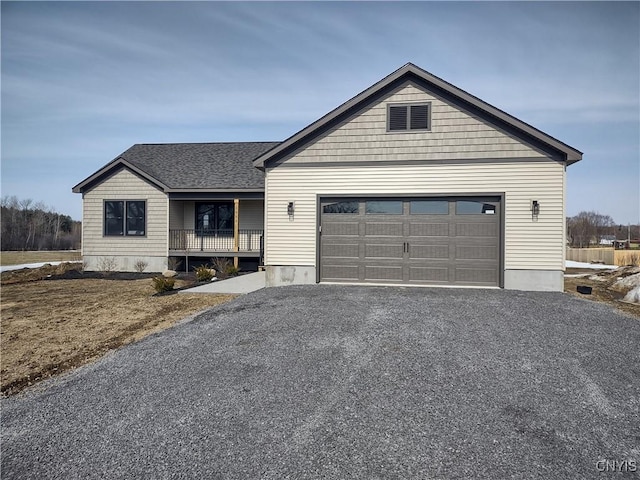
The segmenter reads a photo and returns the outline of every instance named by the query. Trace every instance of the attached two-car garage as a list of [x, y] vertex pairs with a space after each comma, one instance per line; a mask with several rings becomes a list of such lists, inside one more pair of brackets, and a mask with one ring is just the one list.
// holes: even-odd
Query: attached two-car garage
[[566, 167], [582, 159], [582, 153], [574, 148], [412, 64], [408, 63], [254, 160], [254, 166], [265, 171], [265, 265], [267, 286], [327, 282], [409, 285], [485, 286], [534, 291], [563, 291], [566, 233]]
[[345, 282], [501, 286], [502, 205], [501, 196], [435, 197], [332, 197], [320, 198], [319, 259], [320, 281]]

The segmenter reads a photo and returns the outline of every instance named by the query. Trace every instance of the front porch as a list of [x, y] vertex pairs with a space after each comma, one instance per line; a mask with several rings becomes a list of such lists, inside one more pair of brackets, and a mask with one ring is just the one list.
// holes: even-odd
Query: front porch
[[170, 255], [187, 256], [203, 256], [216, 254], [212, 256], [225, 256], [262, 257], [263, 243], [263, 230], [259, 229], [214, 230], [176, 229], [169, 231], [169, 247]]
[[263, 256], [263, 234], [264, 202], [262, 198], [231, 198], [218, 195], [212, 198], [201, 197], [194, 199], [169, 199], [169, 231], [168, 248], [170, 257], [198, 257], [202, 258], [223, 257], [232, 258], [237, 267], [240, 258], [253, 259], [261, 265]]

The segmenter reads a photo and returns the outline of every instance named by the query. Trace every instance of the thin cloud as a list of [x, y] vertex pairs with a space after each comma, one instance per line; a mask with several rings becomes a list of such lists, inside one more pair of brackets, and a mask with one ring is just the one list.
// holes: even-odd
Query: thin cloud
[[[43, 199], [55, 190], [64, 202], [55, 206], [79, 218], [81, 199], [68, 193], [68, 188], [136, 142], [282, 140], [409, 61], [570, 144], [585, 151], [585, 160], [569, 170], [569, 198], [582, 197], [575, 188], [589, 176], [597, 177], [611, 155], [630, 171], [638, 164], [636, 132], [640, 129], [639, 3], [510, 2], [234, 3], [217, 2], [2, 2], [2, 193]], [[619, 199], [617, 210], [623, 217], [638, 218], [639, 207]], [[61, 175], [39, 175], [55, 164]], [[611, 184], [608, 188], [613, 198], [624, 193]], [[22, 182], [28, 170], [30, 182]]]

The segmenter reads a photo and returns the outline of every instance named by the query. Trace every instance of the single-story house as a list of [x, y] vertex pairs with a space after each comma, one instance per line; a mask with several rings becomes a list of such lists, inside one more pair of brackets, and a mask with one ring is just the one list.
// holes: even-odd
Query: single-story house
[[132, 270], [136, 261], [142, 258], [153, 272], [165, 269], [170, 256], [254, 258], [266, 269], [268, 286], [323, 282], [419, 285], [487, 286], [529, 290], [562, 290], [565, 248], [566, 167], [582, 159], [581, 152], [439, 78], [409, 63], [282, 142], [135, 145], [72, 189], [83, 195], [83, 256], [88, 269], [99, 269], [101, 262], [115, 262], [119, 270]]

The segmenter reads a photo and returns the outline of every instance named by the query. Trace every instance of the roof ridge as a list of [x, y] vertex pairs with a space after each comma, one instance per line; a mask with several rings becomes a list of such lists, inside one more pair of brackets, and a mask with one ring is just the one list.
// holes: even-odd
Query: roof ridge
[[243, 144], [247, 144], [270, 143], [280, 143], [283, 141], [279, 140], [280, 141], [249, 141], [227, 142], [178, 142], [156, 143], [137, 143], [132, 146], [158, 146], [181, 145], [220, 145]]

